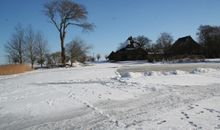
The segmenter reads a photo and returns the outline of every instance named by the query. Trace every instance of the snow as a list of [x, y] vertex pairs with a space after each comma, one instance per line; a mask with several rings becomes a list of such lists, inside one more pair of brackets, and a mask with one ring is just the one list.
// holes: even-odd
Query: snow
[[205, 62], [215, 62], [219, 63], [220, 61], [220, 59], [219, 58], [216, 58], [212, 59], [205, 59]]
[[0, 129], [10, 130], [13, 129], [40, 129], [44, 130], [59, 129], [73, 129], [80, 130], [91, 129], [100, 130], [104, 129], [125, 130], [150, 130], [154, 129], [163, 130], [178, 129], [182, 130], [201, 129], [205, 130], [210, 129], [220, 129], [220, 64], [216, 63], [200, 63], [168, 64], [160, 63], [152, 64], [141, 61], [132, 62], [107, 63], [97, 63], [87, 66], [83, 66], [78, 63], [72, 68], [62, 68], [37, 70], [21, 74], [0, 77]]

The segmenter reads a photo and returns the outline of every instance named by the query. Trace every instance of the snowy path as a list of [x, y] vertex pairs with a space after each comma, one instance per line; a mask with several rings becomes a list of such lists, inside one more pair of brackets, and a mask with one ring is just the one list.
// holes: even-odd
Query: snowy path
[[[0, 80], [0, 129], [4, 129], [8, 130], [15, 129], [65, 129], [88, 130], [92, 129], [99, 130], [117, 129], [122, 130], [126, 129], [130, 130], [167, 129], [201, 129], [205, 130], [210, 129], [220, 129], [220, 70], [212, 70], [194, 74], [184, 73], [173, 75], [158, 75], [148, 76], [138, 73], [133, 73], [127, 77], [123, 77], [115, 73], [117, 69], [123, 66], [128, 66], [128, 64], [113, 64], [107, 63], [105, 64], [97, 64], [93, 66], [45, 70], [40, 70], [30, 73], [2, 78]], [[134, 63], [133, 66], [141, 66]]]

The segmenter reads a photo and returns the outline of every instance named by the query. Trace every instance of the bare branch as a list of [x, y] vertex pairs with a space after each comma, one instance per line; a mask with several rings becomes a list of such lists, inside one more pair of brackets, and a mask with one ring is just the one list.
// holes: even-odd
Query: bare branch
[[84, 31], [93, 31], [95, 26], [94, 24], [86, 23], [79, 24], [77, 23], [67, 23], [66, 27], [70, 25], [73, 25], [83, 28]]
[[10, 59], [11, 60], [15, 63], [19, 63], [22, 64], [24, 60], [24, 43], [25, 45], [24, 40], [24, 31], [23, 27], [19, 24], [15, 27], [15, 31], [11, 37], [9, 41], [5, 46], [5, 48], [6, 52]]

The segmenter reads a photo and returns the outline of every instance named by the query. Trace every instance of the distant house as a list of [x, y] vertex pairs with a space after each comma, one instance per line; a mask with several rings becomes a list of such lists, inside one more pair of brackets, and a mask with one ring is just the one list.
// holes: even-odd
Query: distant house
[[173, 56], [180, 55], [198, 55], [202, 54], [202, 46], [199, 44], [194, 40], [193, 40], [191, 36], [187, 36], [180, 38], [173, 44], [169, 50], [169, 54]]
[[132, 39], [132, 37], [129, 37], [127, 41], [127, 46], [115, 52], [113, 50], [108, 57], [109, 60], [112, 61], [120, 61], [137, 60], [143, 60], [147, 59], [147, 56], [148, 54], [146, 50], [140, 47], [140, 44]]
[[117, 51], [116, 52], [112, 51], [108, 57], [109, 60], [112, 61], [119, 61], [138, 60], [159, 61], [164, 59], [181, 58], [187, 57], [189, 58], [192, 56], [196, 57], [195, 56], [199, 57], [202, 56], [203, 47], [199, 44], [194, 40], [193, 40], [191, 36], [184, 36], [186, 37], [179, 38], [168, 50], [167, 54], [164, 53], [163, 50], [157, 50], [157, 52], [149, 52], [146, 50], [140, 47], [140, 44], [133, 40], [132, 37], [129, 37], [127, 41], [127, 45], [124, 48], [120, 49]]

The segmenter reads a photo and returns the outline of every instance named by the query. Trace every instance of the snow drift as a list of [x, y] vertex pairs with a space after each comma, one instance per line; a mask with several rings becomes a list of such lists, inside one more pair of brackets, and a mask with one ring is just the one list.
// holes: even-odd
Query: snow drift
[[186, 71], [179, 70], [167, 71], [154, 71], [138, 72], [123, 72], [118, 74], [119, 77], [122, 78], [138, 78], [142, 77], [155, 76], [165, 76], [178, 75], [193, 74], [207, 73], [213, 71], [217, 71], [216, 69], [206, 68], [196, 68], [191, 71], [190, 72]]

